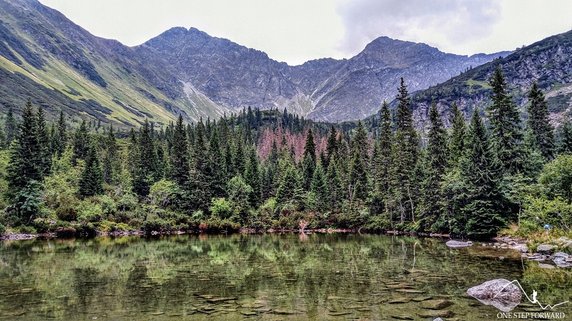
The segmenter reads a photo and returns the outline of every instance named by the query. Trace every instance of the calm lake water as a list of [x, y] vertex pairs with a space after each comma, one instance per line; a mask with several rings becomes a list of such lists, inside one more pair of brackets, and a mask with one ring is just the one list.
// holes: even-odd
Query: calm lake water
[[[455, 315], [444, 320], [496, 320], [497, 310], [465, 296], [467, 288], [493, 278], [518, 279], [528, 293], [538, 290], [538, 299], [544, 303], [556, 303], [570, 299], [572, 292], [572, 276], [569, 271], [540, 269], [536, 262], [521, 262], [517, 253], [507, 251], [495, 253], [480, 246], [453, 250], [447, 248], [442, 240], [370, 235], [289, 235], [178, 236], [150, 239], [136, 237], [100, 238], [89, 240], [47, 240], [0, 242], [0, 320], [273, 320], [433, 320], [432, 315], [444, 313]], [[422, 308], [427, 299], [446, 299], [454, 304], [440, 310]], [[558, 308], [572, 318], [572, 303]], [[534, 306], [522, 303], [515, 311], [535, 310]]]

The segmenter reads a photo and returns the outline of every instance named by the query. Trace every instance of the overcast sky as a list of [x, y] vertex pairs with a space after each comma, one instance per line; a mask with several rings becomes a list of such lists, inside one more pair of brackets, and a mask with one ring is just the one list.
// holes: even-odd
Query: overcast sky
[[505, 50], [512, 50], [523, 45], [530, 44], [545, 37], [572, 29], [572, 1], [568, 0], [298, 0], [51, 0], [39, 0], [44, 4], [60, 11], [73, 21], [97, 36], [116, 39], [127, 45], [138, 45], [174, 26], [195, 27], [214, 36], [226, 38], [243, 45], [267, 52], [271, 58], [291, 64], [299, 64], [305, 61], [323, 57], [346, 58], [357, 54], [370, 41], [383, 35], [398, 39], [427, 43], [446, 52], [461, 54], [488, 53]]

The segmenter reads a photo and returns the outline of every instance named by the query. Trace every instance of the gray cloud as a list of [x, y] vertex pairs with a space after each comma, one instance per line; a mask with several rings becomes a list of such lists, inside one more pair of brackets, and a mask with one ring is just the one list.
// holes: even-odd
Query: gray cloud
[[338, 12], [342, 18], [346, 32], [339, 48], [344, 53], [354, 53], [360, 50], [370, 41], [382, 35], [405, 40], [428, 43], [444, 50], [451, 50], [460, 45], [482, 39], [490, 35], [493, 31], [493, 27], [501, 18], [501, 6], [500, 1], [492, 0], [438, 0], [434, 1], [420, 0], [351, 0], [339, 3]]

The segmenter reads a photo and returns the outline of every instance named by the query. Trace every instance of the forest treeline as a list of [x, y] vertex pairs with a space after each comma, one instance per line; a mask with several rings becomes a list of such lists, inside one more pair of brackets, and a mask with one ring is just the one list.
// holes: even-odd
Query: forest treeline
[[[529, 92], [526, 119], [521, 119], [521, 114], [511, 97], [501, 70], [497, 69], [490, 81], [492, 102], [485, 111], [474, 110], [471, 115], [465, 115], [454, 105], [442, 116], [434, 104], [429, 111], [430, 126], [421, 133], [416, 129], [409, 95], [403, 78], [397, 94], [397, 105], [393, 112], [385, 102], [381, 108], [381, 118], [372, 129], [360, 122], [350, 130], [309, 121], [286, 112], [249, 110], [217, 120], [185, 124], [181, 116], [177, 122], [158, 128], [146, 120], [139, 129], [117, 135], [112, 128], [85, 122], [75, 128], [70, 127], [63, 112], [57, 122], [47, 122], [43, 110], [27, 103], [17, 121], [11, 111], [6, 117], [0, 154], [1, 232], [7, 229], [22, 232], [55, 232], [61, 235], [93, 235], [98, 231], [124, 231], [141, 229], [148, 233], [174, 231], [230, 231], [245, 227], [261, 230], [272, 228], [360, 228], [371, 231], [395, 230], [450, 234], [472, 238], [489, 238], [511, 222], [518, 223], [523, 234], [540, 230], [547, 224], [559, 229], [569, 229], [572, 219], [572, 126], [566, 121], [557, 132], [550, 124], [548, 108], [543, 94], [534, 83]], [[443, 117], [449, 117], [450, 128], [445, 128]]]

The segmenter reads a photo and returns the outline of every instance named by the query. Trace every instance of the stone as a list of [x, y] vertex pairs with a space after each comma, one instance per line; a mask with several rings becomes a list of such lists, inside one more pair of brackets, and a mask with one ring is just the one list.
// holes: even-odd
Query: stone
[[552, 260], [556, 265], [557, 266], [561, 268], [567, 268], [572, 267], [572, 255], [562, 252], [558, 252], [553, 255]]
[[437, 318], [432, 321], [445, 321], [441, 318]]
[[537, 252], [542, 253], [552, 253], [552, 252], [556, 247], [556, 246], [549, 244], [541, 244], [537, 246]]
[[417, 315], [423, 318], [437, 318], [450, 317], [455, 316], [453, 312], [449, 310], [426, 310], [428, 311], [424, 311], [417, 313]]
[[472, 287], [467, 290], [468, 295], [478, 300], [485, 305], [491, 305], [503, 312], [508, 312], [514, 309], [522, 300], [522, 293], [519, 287], [515, 284], [505, 279], [493, 279], [476, 286]]
[[554, 265], [542, 263], [539, 263], [538, 266], [539, 268], [548, 269], [554, 269], [555, 267]]
[[391, 315], [391, 318], [399, 320], [414, 320], [414, 317], [410, 315], [406, 314], [400, 314], [396, 315]]
[[446, 242], [446, 245], [450, 248], [462, 248], [471, 246], [474, 244], [470, 241], [466, 241], [468, 242], [454, 240], [450, 240]]
[[452, 305], [453, 304], [451, 301], [447, 300], [428, 300], [421, 303], [421, 307], [426, 309], [439, 310], [443, 309]]
[[346, 311], [341, 311], [337, 312], [329, 312], [328, 315], [333, 316], [343, 316], [352, 314], [352, 312]]
[[406, 303], [412, 301], [408, 298], [403, 297], [401, 298], [396, 298], [389, 301], [387, 302], [390, 304], [401, 304]]

